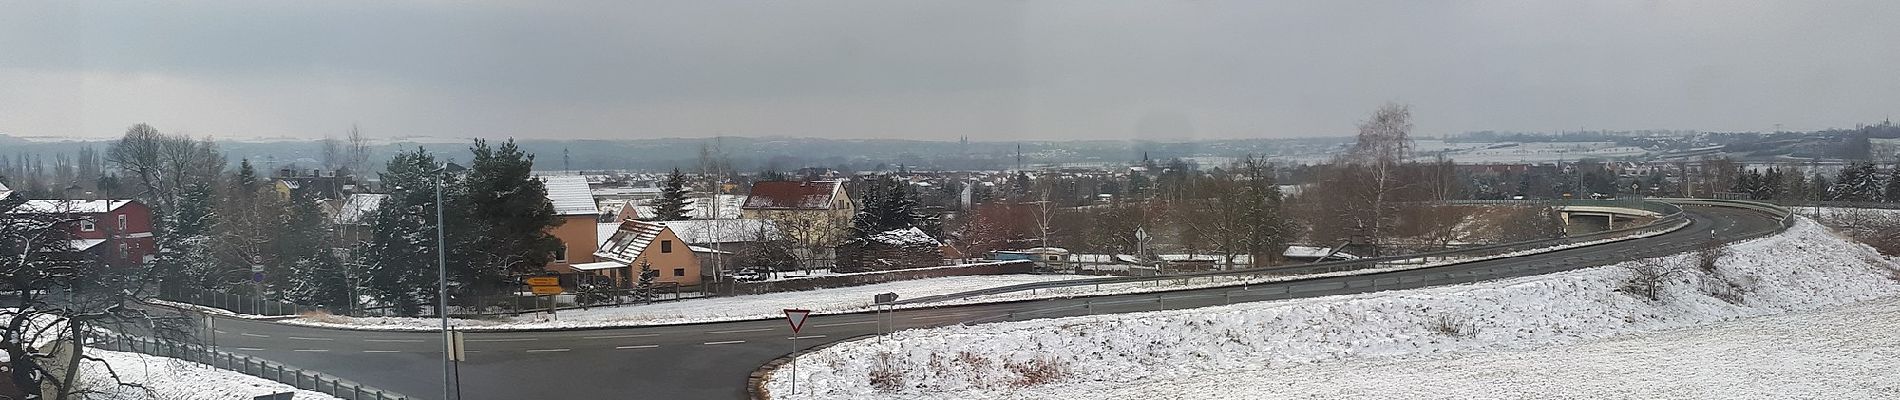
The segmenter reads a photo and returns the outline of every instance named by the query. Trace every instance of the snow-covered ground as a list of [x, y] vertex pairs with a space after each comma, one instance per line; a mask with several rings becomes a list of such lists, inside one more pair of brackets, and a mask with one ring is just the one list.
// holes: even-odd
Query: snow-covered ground
[[[1658, 302], [1619, 291], [1635, 272], [1638, 262], [1554, 274], [1457, 286], [1155, 312], [1063, 318], [903, 331], [880, 341], [851, 341], [800, 357], [800, 397], [884, 399], [927, 398], [1124, 398], [1135, 392], [1170, 398], [1272, 397], [1271, 392], [1304, 397], [1315, 391], [1353, 395], [1350, 388], [1312, 388], [1303, 384], [1320, 378], [1306, 373], [1324, 368], [1347, 368], [1372, 390], [1380, 388], [1412, 390], [1382, 397], [1437, 397], [1432, 379], [1461, 372], [1427, 367], [1404, 369], [1431, 379], [1394, 379], [1358, 372], [1381, 365], [1433, 358], [1456, 362], [1458, 355], [1484, 351], [1537, 349], [1857, 302], [1900, 294], [1892, 263], [1804, 218], [1787, 233], [1731, 245], [1713, 274], [1694, 268], [1692, 254], [1659, 258], [1680, 272], [1670, 273]], [[1522, 372], [1507, 365], [1491, 366], [1479, 363], [1463, 373], [1467, 392], [1486, 393], [1491, 381]], [[1745, 287], [1737, 304], [1711, 296], [1705, 285]], [[1608, 385], [1622, 379], [1580, 374], [1552, 376], [1586, 379], [1577, 385]], [[791, 374], [780, 369], [766, 385], [776, 392], [790, 384]], [[1654, 397], [1674, 397], [1675, 382], [1630, 380], [1659, 385]], [[1749, 392], [1748, 386], [1732, 386], [1746, 397], [1780, 397]], [[1708, 340], [1682, 339], [1699, 345], [1724, 346]], [[1845, 343], [1840, 346], [1878, 346], [1882, 343]], [[1576, 397], [1629, 397], [1588, 393]], [[1697, 350], [1719, 356], [1720, 349]], [[1821, 362], [1814, 368], [1836, 368]]]
[[[107, 360], [105, 365], [92, 360], [84, 362], [81, 372], [83, 387], [94, 392], [84, 397], [89, 400], [249, 400], [258, 396], [295, 391], [294, 398], [301, 400], [338, 399], [335, 397], [312, 391], [295, 389], [288, 385], [256, 377], [171, 358], [150, 356], [134, 353], [87, 349], [86, 355]], [[111, 371], [119, 376], [116, 381], [105, 366], [110, 364]], [[121, 382], [139, 386], [121, 386]]]
[[[818, 314], [870, 311], [873, 295], [896, 292], [902, 298], [937, 295], [1014, 284], [1090, 278], [1077, 275], [988, 275], [930, 278], [850, 287], [726, 297], [696, 299], [650, 304], [559, 311], [553, 320], [544, 314], [528, 314], [504, 320], [492, 321], [456, 319], [451, 324], [467, 330], [526, 329], [650, 325], [780, 318], [785, 308], [807, 308]], [[280, 321], [284, 323], [318, 326], [399, 330], [437, 330], [440, 320], [428, 318], [315, 316]]]
[[1257, 398], [1405, 399], [1523, 399], [1527, 398], [1702, 399], [1900, 399], [1900, 358], [1894, 343], [1900, 343], [1900, 296], [1863, 303], [1641, 334], [1625, 338], [1531, 350], [1450, 355], [1404, 360], [1359, 360], [1279, 370], [1269, 376], [1251, 371], [1194, 376], [1160, 385], [1122, 385], [1086, 393], [1079, 398], [1176, 398], [1227, 399], [1241, 392]]
[[1667, 228], [1640, 232], [1611, 238], [1484, 256], [1432, 258], [1418, 258], [1395, 261], [1382, 266], [1355, 270], [1313, 274], [1289, 275], [1213, 276], [1099, 285], [1054, 288], [979, 296], [929, 303], [935, 305], [984, 303], [1052, 298], [1147, 293], [1218, 287], [1238, 286], [1323, 277], [1360, 275], [1436, 267], [1440, 266], [1541, 253], [1659, 235], [1679, 229], [1682, 224]]

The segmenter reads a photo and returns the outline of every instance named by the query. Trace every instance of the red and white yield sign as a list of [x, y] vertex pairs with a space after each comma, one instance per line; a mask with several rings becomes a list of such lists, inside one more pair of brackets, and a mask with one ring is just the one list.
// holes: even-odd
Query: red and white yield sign
[[808, 309], [783, 309], [794, 333], [798, 333], [810, 312]]

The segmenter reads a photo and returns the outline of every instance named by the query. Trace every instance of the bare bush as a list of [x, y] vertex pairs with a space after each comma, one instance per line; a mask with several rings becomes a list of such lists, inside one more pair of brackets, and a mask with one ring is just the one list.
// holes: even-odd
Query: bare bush
[[1619, 291], [1646, 299], [1650, 301], [1661, 301], [1662, 289], [1673, 276], [1684, 272], [1680, 265], [1662, 258], [1652, 258], [1633, 261], [1617, 265], [1631, 272], [1629, 278], [1619, 287]]
[[1705, 294], [1728, 303], [1738, 305], [1743, 304], [1747, 295], [1754, 290], [1752, 285], [1738, 282], [1732, 282], [1711, 277], [1702, 280], [1700, 290]]
[[1434, 319], [1430, 320], [1427, 325], [1427, 329], [1434, 333], [1449, 337], [1462, 338], [1468, 338], [1475, 337], [1479, 329], [1475, 323], [1468, 317], [1448, 314], [1443, 314]]
[[1694, 256], [1694, 260], [1698, 269], [1706, 273], [1712, 274], [1716, 273], [1720, 262], [1727, 254], [1727, 248], [1723, 243], [1713, 240], [1709, 240], [1699, 247]]
[[957, 360], [969, 368], [970, 374], [966, 376], [971, 384], [977, 386], [987, 386], [991, 381], [988, 377], [988, 371], [991, 367], [991, 360], [979, 354], [968, 351], [963, 351], [958, 353]]
[[904, 371], [893, 362], [894, 354], [887, 352], [879, 352], [877, 356], [877, 363], [869, 372], [870, 385], [875, 389], [882, 392], [889, 392], [899, 390], [905, 386], [905, 378]]
[[1018, 376], [1010, 383], [1017, 388], [1036, 386], [1052, 383], [1067, 377], [1071, 373], [1068, 364], [1050, 357], [1037, 357], [1023, 363], [1007, 362], [1003, 365]]

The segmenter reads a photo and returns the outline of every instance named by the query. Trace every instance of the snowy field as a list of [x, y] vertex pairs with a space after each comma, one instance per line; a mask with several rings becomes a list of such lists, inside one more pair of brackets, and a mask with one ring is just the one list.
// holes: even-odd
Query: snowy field
[[[1529, 391], [1559, 379], [1582, 379], [1571, 384], [1580, 391], [1633, 379], [1657, 397], [1674, 397], [1681, 384], [1557, 371], [1535, 373], [1477, 363], [1465, 370], [1401, 366], [1421, 359], [1455, 364], [1466, 357], [1509, 357], [1496, 351], [1521, 351], [1583, 343], [1573, 351], [1612, 352], [1602, 356], [1575, 355], [1579, 367], [1615, 358], [1615, 337], [1695, 327], [1686, 336], [1722, 329], [1700, 325], [1860, 302], [1900, 294], [1891, 262], [1805, 219], [1784, 234], [1731, 245], [1713, 273], [1694, 268], [1690, 254], [1661, 258], [1672, 269], [1657, 302], [1619, 290], [1635, 272], [1635, 262], [1555, 274], [1457, 286], [1156, 312], [1051, 319], [903, 331], [884, 340], [847, 342], [800, 358], [799, 392], [815, 398], [880, 399], [971, 398], [1210, 398], [1269, 397], [1275, 392], [1310, 398], [1315, 391], [1351, 396], [1363, 390], [1368, 398], [1432, 397], [1453, 389], [1492, 395], [1516, 388]], [[1724, 343], [1687, 336], [1674, 339], [1655, 338], [1708, 347], [1680, 353], [1673, 363], [1692, 363], [1696, 353], [1720, 357]], [[1412, 379], [1390, 379], [1362, 372], [1379, 368], [1410, 371]], [[1311, 371], [1349, 371], [1366, 377], [1324, 381]], [[1722, 300], [1709, 286], [1742, 286], [1740, 299]], [[1757, 386], [1732, 385], [1739, 397], [1783, 397], [1750, 391]], [[783, 370], [771, 377], [767, 388], [786, 388], [791, 377]], [[1816, 343], [1811, 346], [1881, 346], [1885, 343]], [[1449, 388], [1427, 382], [1463, 379], [1463, 388]], [[1706, 371], [1710, 379], [1736, 379], [1711, 369], [1672, 372]], [[1624, 398], [1612, 393], [1552, 397]], [[1518, 383], [1492, 383], [1521, 373], [1528, 378]], [[1308, 387], [1352, 383], [1368, 386], [1335, 388]], [[1818, 363], [1813, 369], [1855, 367]], [[1759, 339], [1760, 346], [1779, 346], [1771, 339]]]
[[[103, 364], [88, 360], [81, 371], [84, 388], [94, 392], [85, 396], [89, 400], [250, 400], [258, 396], [295, 391], [294, 398], [301, 400], [338, 399], [332, 396], [306, 390], [297, 390], [288, 385], [234, 372], [171, 358], [150, 356], [134, 353], [87, 349], [86, 355], [104, 359], [120, 379], [114, 380]], [[139, 387], [120, 385], [120, 382], [139, 385]]]
[[1484, 256], [1419, 258], [1400, 260], [1365, 269], [1314, 274], [1288, 275], [1213, 276], [1086, 286], [1051, 288], [1028, 291], [979, 296], [929, 303], [933, 305], [985, 303], [1053, 298], [1149, 293], [1219, 287], [1229, 287], [1323, 277], [1363, 275], [1425, 268], [1542, 253], [1660, 235], [1679, 229], [1685, 225], [1676, 225], [1662, 229], [1641, 232], [1611, 238]]
[[1276, 371], [1270, 376], [1256, 372], [1218, 373], [1178, 380], [1164, 385], [1123, 385], [1078, 396], [1084, 398], [1175, 398], [1226, 399], [1236, 392], [1267, 398], [1382, 399], [1514, 399], [1537, 398], [1584, 399], [1610, 398], [1625, 399], [1892, 399], [1900, 396], [1900, 296], [1865, 303], [1641, 334], [1618, 339], [1533, 350], [1480, 353], [1402, 360], [1351, 361]]
[[[553, 320], [545, 314], [528, 314], [504, 320], [451, 320], [452, 324], [468, 330], [521, 329], [653, 325], [721, 321], [782, 318], [784, 308], [807, 308], [818, 314], [870, 311], [873, 295], [896, 292], [903, 299], [1017, 284], [1089, 278], [1077, 275], [987, 275], [931, 278], [840, 288], [686, 300], [651, 304], [559, 311]], [[298, 318], [280, 321], [284, 323], [318, 326], [402, 330], [439, 330], [439, 320], [428, 318], [319, 316]]]

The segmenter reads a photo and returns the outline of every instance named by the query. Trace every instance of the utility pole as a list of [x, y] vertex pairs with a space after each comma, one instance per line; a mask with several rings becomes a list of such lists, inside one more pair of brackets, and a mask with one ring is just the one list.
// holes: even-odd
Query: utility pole
[[453, 381], [455, 376], [453, 358], [454, 352], [453, 333], [449, 329], [446, 288], [446, 247], [444, 217], [443, 191], [447, 174], [451, 172], [452, 163], [445, 163], [436, 171], [436, 211], [438, 258], [438, 297], [436, 307], [444, 340], [443, 370], [444, 399], [459, 399], [459, 394], [454, 390], [458, 385]]

